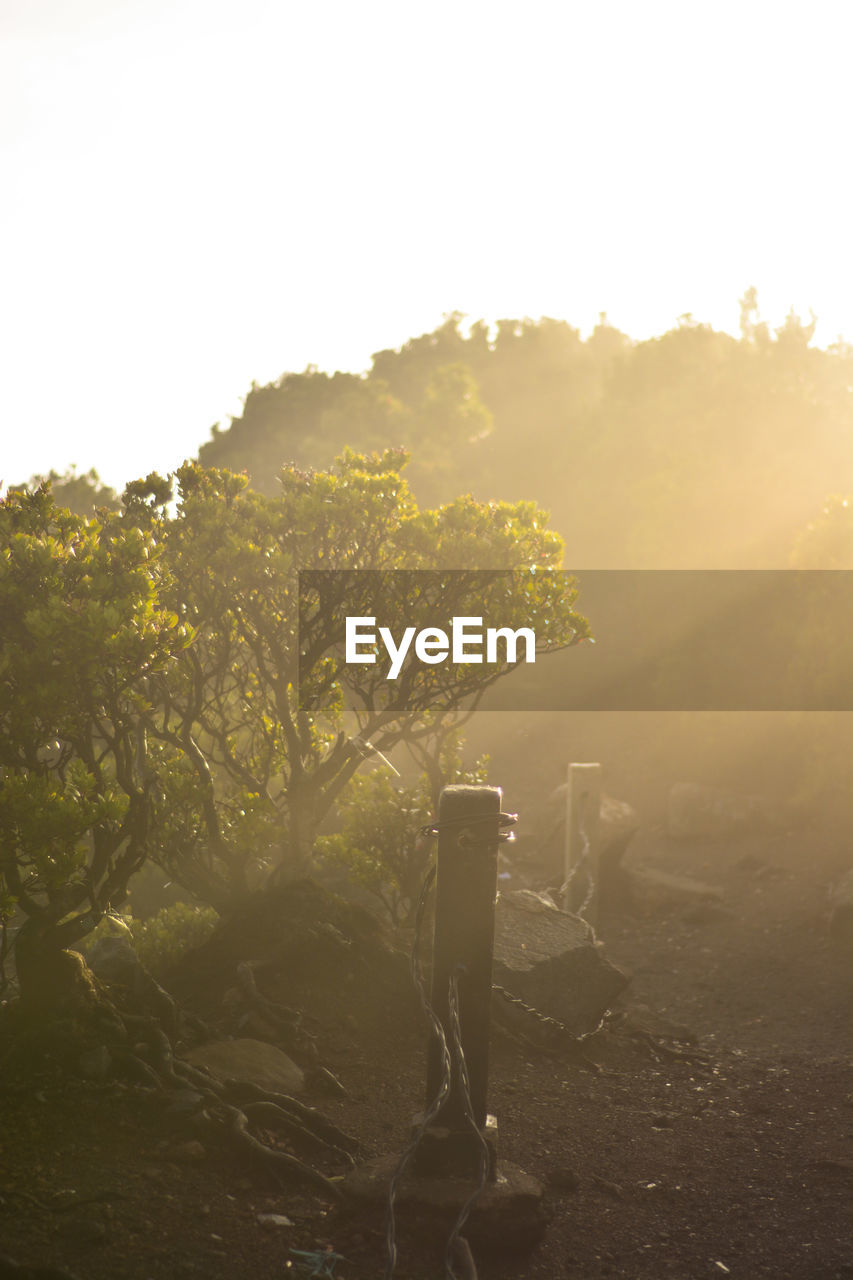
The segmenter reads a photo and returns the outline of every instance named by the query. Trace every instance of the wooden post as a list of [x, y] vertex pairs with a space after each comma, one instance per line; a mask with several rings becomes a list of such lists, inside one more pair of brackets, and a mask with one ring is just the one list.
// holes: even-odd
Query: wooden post
[[570, 763], [568, 772], [565, 849], [563, 880], [568, 884], [563, 903], [566, 910], [577, 912], [583, 908], [584, 918], [594, 926], [597, 922], [599, 898], [599, 826], [601, 795], [601, 765], [597, 763]]
[[[489, 1145], [491, 1170], [494, 1174], [497, 1125], [487, 1111], [488, 1062], [497, 869], [502, 791], [498, 788], [487, 786], [450, 786], [443, 789], [439, 803], [437, 868], [431, 1004], [443, 1026], [449, 1045], [452, 1039], [448, 1002], [450, 978], [458, 976], [460, 1039], [467, 1067], [473, 1116], [478, 1129]], [[454, 1060], [450, 1094], [421, 1141], [414, 1167], [422, 1174], [465, 1175], [477, 1169], [483, 1145], [468, 1121], [458, 1067]], [[438, 1094], [442, 1077], [442, 1058], [438, 1042], [433, 1036], [428, 1049], [427, 1076], [427, 1107]]]

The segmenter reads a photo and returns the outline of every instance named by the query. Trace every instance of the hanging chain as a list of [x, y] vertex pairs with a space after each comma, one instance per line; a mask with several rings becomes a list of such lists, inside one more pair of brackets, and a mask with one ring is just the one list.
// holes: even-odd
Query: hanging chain
[[578, 1045], [598, 1034], [612, 1017], [611, 1010], [606, 1010], [595, 1027], [586, 1032], [579, 1034], [572, 1031], [567, 1024], [551, 1016], [545, 1014], [498, 984], [492, 984], [492, 992], [497, 995], [506, 1003], [521, 1013], [529, 1021], [546, 1032], [556, 1044]]

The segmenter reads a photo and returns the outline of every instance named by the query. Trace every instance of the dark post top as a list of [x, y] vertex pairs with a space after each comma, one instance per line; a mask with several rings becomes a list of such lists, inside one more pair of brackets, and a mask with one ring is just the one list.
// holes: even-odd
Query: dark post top
[[[486, 1124], [490, 1014], [497, 870], [502, 792], [497, 786], [447, 786], [442, 792], [439, 804], [437, 870], [431, 1001], [450, 1041], [448, 994], [450, 975], [457, 973], [462, 1044], [467, 1066], [474, 1117], [479, 1128]], [[434, 1124], [456, 1131], [468, 1130], [458, 1075], [455, 1064], [450, 1095]], [[436, 1096], [441, 1081], [441, 1059], [434, 1039], [429, 1046], [427, 1081], [427, 1102]]]

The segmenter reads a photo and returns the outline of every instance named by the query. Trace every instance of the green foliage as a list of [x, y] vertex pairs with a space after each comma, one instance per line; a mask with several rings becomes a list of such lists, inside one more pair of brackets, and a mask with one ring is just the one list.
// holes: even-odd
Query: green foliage
[[142, 964], [153, 976], [160, 977], [167, 973], [187, 951], [202, 944], [211, 936], [218, 921], [218, 915], [212, 908], [186, 902], [178, 902], [162, 910], [145, 922], [132, 922], [133, 945]]
[[113, 902], [120, 901], [130, 876], [147, 857], [152, 785], [144, 764], [144, 730], [141, 725], [148, 683], [169, 668], [192, 640], [192, 631], [160, 602], [164, 576], [161, 551], [149, 533], [124, 525], [120, 517], [102, 511], [101, 519], [88, 522], [55, 505], [47, 486], [33, 491], [15, 490], [0, 506], [0, 895], [11, 897], [27, 917], [30, 929], [68, 945], [86, 934]]
[[202, 462], [249, 470], [254, 487], [272, 494], [282, 461], [323, 468], [347, 445], [363, 450], [403, 445], [412, 451], [411, 481], [419, 499], [432, 505], [454, 501], [459, 493], [535, 499], [552, 512], [554, 525], [564, 534], [573, 563], [598, 568], [785, 568], [792, 539], [841, 476], [853, 473], [853, 349], [841, 344], [824, 351], [813, 348], [814, 323], [792, 313], [774, 330], [760, 318], [756, 291], [751, 288], [741, 301], [741, 338], [717, 332], [687, 316], [660, 338], [634, 343], [602, 319], [588, 338], [560, 320], [500, 320], [493, 332], [480, 322], [463, 334], [459, 313], [395, 351], [378, 352], [364, 377], [309, 371], [251, 391], [242, 415], [199, 450]]
[[[342, 866], [353, 879], [379, 898], [396, 925], [410, 919], [434, 848], [433, 842], [422, 835], [421, 829], [433, 819], [436, 811], [435, 782], [424, 773], [415, 785], [407, 786], [395, 783], [385, 770], [379, 769], [354, 777], [338, 806], [341, 822], [341, 831], [317, 839], [317, 852], [330, 863]], [[481, 783], [486, 781], [486, 759], [478, 760], [471, 769], [462, 768], [456, 740], [442, 755], [438, 787], [452, 783]]]
[[97, 471], [93, 468], [82, 474], [78, 474], [77, 467], [73, 465], [61, 474], [52, 469], [45, 475], [34, 475], [24, 486], [15, 486], [17, 490], [30, 491], [48, 487], [57, 506], [70, 510], [74, 514], [88, 518], [94, 516], [99, 509], [116, 510], [120, 507], [118, 495], [110, 486], [103, 484]]
[[[136, 505], [133, 519], [147, 518], [171, 572], [164, 602], [194, 631], [195, 643], [169, 673], [148, 683], [155, 705], [146, 717], [150, 761], [164, 798], [156, 855], [173, 877], [221, 908], [283, 861], [308, 862], [318, 826], [362, 761], [351, 737], [354, 728], [383, 752], [404, 738], [442, 736], [444, 718], [453, 719], [462, 694], [482, 687], [494, 674], [470, 668], [465, 686], [420, 670], [401, 685], [393, 709], [364, 696], [356, 727], [344, 720], [341, 693], [327, 656], [337, 637], [334, 614], [320, 610], [302, 625], [302, 646], [312, 657], [300, 673], [303, 701], [297, 706], [297, 568], [383, 570], [404, 566], [557, 567], [562, 545], [533, 504], [478, 504], [468, 497], [437, 511], [420, 511], [401, 473], [406, 456], [397, 450], [367, 457], [347, 451], [327, 472], [305, 473], [292, 466], [282, 469], [278, 494], [269, 498], [248, 488], [245, 477], [188, 463], [177, 473], [178, 505], [174, 518]], [[546, 646], [577, 642], [585, 624], [572, 610], [572, 594], [543, 574], [523, 587], [495, 583], [503, 624], [540, 625]], [[471, 575], [456, 587], [459, 613], [482, 609], [482, 579]], [[412, 593], [388, 602], [388, 624], [403, 620], [415, 599]]]
[[[123, 510], [86, 521], [56, 506], [47, 487], [12, 492], [0, 510], [0, 896], [28, 918], [20, 936], [54, 946], [75, 944], [124, 899], [130, 877], [150, 858], [200, 899], [224, 911], [281, 865], [304, 870], [320, 824], [363, 762], [361, 739], [385, 751], [401, 741], [441, 743], [465, 693], [474, 695], [499, 673], [469, 664], [452, 677], [414, 668], [399, 682], [397, 704], [379, 706], [367, 679], [361, 703], [348, 719], [330, 651], [337, 637], [333, 612], [316, 612], [300, 637], [311, 653], [301, 673], [309, 697], [298, 704], [297, 570], [452, 566], [547, 569], [559, 565], [562, 544], [533, 504], [481, 504], [467, 497], [437, 510], [420, 510], [401, 474], [405, 454], [389, 451], [368, 457], [346, 452], [330, 470], [311, 474], [286, 466], [274, 498], [250, 490], [245, 476], [188, 463], [177, 472], [174, 505], [171, 481], [153, 474], [126, 487]], [[495, 605], [503, 625], [538, 626], [545, 647], [577, 643], [586, 623], [573, 612], [573, 593], [540, 571], [518, 579], [495, 573], [484, 593], [482, 577], [467, 571], [438, 584], [445, 603], [464, 615]], [[387, 600], [387, 624], [399, 628], [413, 603], [430, 604], [416, 593]]]

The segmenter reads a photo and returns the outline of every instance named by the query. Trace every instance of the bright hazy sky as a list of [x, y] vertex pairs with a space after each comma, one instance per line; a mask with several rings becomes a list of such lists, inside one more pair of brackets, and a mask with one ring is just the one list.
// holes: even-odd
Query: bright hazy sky
[[850, 5], [815, 3], [505, 0], [299, 0], [0, 0], [0, 162], [4, 192], [0, 208], [0, 478], [18, 483], [37, 471], [94, 466], [115, 486], [152, 469], [167, 471], [198, 449], [213, 423], [237, 414], [249, 386], [307, 366], [366, 370], [372, 353], [434, 328], [451, 309], [479, 318], [554, 316], [589, 332], [600, 312], [635, 338], [663, 332], [683, 313], [736, 332], [739, 296], [756, 284], [763, 318], [780, 325], [789, 307], [818, 313], [818, 343], [853, 337]]

